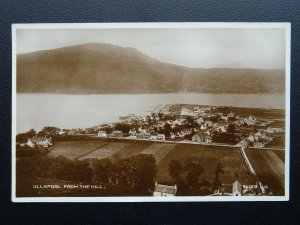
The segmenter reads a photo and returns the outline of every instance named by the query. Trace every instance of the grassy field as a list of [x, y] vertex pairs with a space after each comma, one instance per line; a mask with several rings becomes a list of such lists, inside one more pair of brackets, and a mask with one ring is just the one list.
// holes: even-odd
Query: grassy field
[[275, 138], [274, 139], [274, 140], [267, 144], [265, 147], [270, 148], [284, 148], [285, 146], [285, 137], [277, 137]]
[[141, 153], [141, 151], [142, 151], [152, 145], [151, 143], [147, 142], [143, 142], [139, 143], [133, 143], [130, 145], [120, 150], [117, 154], [121, 156], [119, 157], [125, 158], [133, 156], [133, 155]]
[[285, 120], [277, 120], [275, 121], [269, 125], [272, 127], [276, 127], [285, 129]]
[[246, 153], [253, 166], [256, 173], [259, 179], [262, 183], [267, 185], [271, 188], [272, 192], [276, 195], [283, 195], [284, 193], [284, 161], [275, 153], [279, 151], [269, 151], [263, 150], [247, 149]]
[[128, 143], [111, 143], [109, 144], [108, 144], [80, 158], [81, 159], [96, 158], [98, 159], [109, 158], [116, 154], [122, 149], [131, 145]]
[[254, 108], [248, 108], [232, 107], [229, 107], [225, 108], [213, 110], [213, 112], [221, 112], [225, 114], [227, 114], [231, 112], [231, 111], [240, 116], [247, 116], [251, 115], [262, 118], [277, 119], [284, 119], [285, 117], [285, 110], [277, 109], [272, 109]]
[[284, 162], [285, 162], [285, 151], [272, 151]]
[[141, 152], [143, 154], [152, 154], [154, 157], [156, 161], [156, 163], [158, 163], [174, 148], [175, 144], [153, 144]]
[[173, 181], [168, 172], [169, 163], [173, 160], [176, 160], [182, 163], [191, 157], [200, 157], [204, 151], [201, 147], [203, 146], [193, 145], [183, 145], [178, 144], [173, 148], [171, 152], [168, 153], [160, 163], [158, 163], [158, 167], [157, 180], [160, 182], [164, 182], [168, 183]]
[[[169, 165], [172, 160], [178, 160], [183, 166], [187, 159], [195, 157], [200, 159], [201, 166], [203, 167], [204, 171], [199, 180], [205, 179], [211, 183], [214, 179], [214, 173], [218, 163], [222, 164], [224, 173], [219, 175], [220, 181], [225, 185], [231, 185], [234, 181], [237, 174], [239, 181], [243, 184], [252, 184], [253, 180], [250, 178], [244, 162], [238, 150], [232, 147], [201, 145], [160, 143], [125, 141], [111, 142], [102, 140], [102, 141], [61, 141], [56, 142], [52, 150], [49, 154], [55, 156], [61, 155], [70, 159], [103, 158], [109, 158], [117, 154], [121, 157], [129, 157], [136, 154], [152, 154], [157, 161], [158, 173], [157, 171], [156, 180], [161, 183], [175, 183], [169, 175], [168, 169]], [[246, 153], [260, 180], [271, 188], [274, 194], [280, 195], [284, 194], [284, 151], [271, 151], [255, 149], [248, 149]]]
[[[223, 108], [219, 108], [209, 111], [213, 113], [218, 113], [220, 112], [226, 114], [230, 114], [228, 113], [233, 112], [236, 114], [240, 116], [247, 116], [251, 115], [262, 118], [279, 119], [284, 119], [285, 117], [285, 110], [281, 109], [274, 109], [256, 108], [236, 107], [225, 107]], [[192, 110], [199, 105], [195, 105], [187, 104], [189, 105], [183, 104], [175, 104], [170, 107], [170, 111], [173, 112], [180, 112], [181, 108], [183, 107], [187, 108], [191, 110]], [[210, 107], [212, 106], [207, 106], [203, 105], [203, 107]]]
[[79, 158], [82, 156], [102, 147], [107, 144], [106, 142], [96, 141], [59, 141], [54, 144], [53, 149], [54, 150], [51, 150], [49, 154], [52, 156], [65, 156], [66, 158], [73, 159]]
[[211, 146], [199, 145], [188, 145], [178, 144], [170, 151], [158, 165], [159, 170], [157, 175], [157, 179], [162, 182], [166, 182], [167, 183], [172, 182], [172, 178], [169, 176], [168, 171], [169, 163], [173, 160], [178, 160], [183, 165], [186, 160], [192, 157], [200, 158], [200, 162], [202, 167], [203, 167], [204, 171], [200, 179], [204, 179], [210, 182], [214, 181], [214, 173], [218, 163], [222, 164], [224, 170], [224, 174], [219, 175], [221, 182], [225, 184], [232, 184], [235, 179], [237, 173], [241, 182], [246, 182], [248, 177], [247, 172], [239, 155], [237, 150], [230, 147]]

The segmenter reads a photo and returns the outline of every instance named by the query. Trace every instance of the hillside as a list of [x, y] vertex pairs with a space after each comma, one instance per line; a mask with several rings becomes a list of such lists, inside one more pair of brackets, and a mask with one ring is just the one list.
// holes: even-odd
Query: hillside
[[90, 43], [80, 45], [17, 55], [17, 93], [53, 93], [76, 94], [131, 93], [158, 93], [177, 92], [185, 90], [193, 92], [206, 93], [284, 93], [284, 70], [232, 69], [198, 69], [185, 67], [161, 62], [146, 55], [133, 48], [125, 48], [108, 44], [102, 44]]

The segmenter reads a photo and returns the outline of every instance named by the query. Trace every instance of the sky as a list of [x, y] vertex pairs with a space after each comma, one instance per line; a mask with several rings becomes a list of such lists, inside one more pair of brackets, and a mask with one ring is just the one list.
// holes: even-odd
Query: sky
[[17, 54], [57, 48], [93, 42], [98, 43], [108, 43], [124, 47], [133, 47], [149, 56], [164, 62], [196, 68], [247, 68], [270, 69], [281, 69], [285, 68], [285, 30], [278, 28], [193, 28], [186, 29], [164, 28], [142, 28], [104, 29], [17, 29]]

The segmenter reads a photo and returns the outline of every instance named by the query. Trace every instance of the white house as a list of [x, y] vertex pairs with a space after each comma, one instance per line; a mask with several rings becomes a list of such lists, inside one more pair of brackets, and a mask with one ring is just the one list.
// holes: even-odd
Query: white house
[[206, 121], [205, 124], [206, 126], [211, 127], [213, 126], [213, 122], [211, 121]]
[[123, 137], [123, 132], [121, 131], [113, 131], [110, 136], [110, 137], [117, 138]]
[[60, 135], [64, 135], [68, 132], [65, 130], [61, 130], [57, 133]]
[[158, 134], [156, 140], [165, 140], [165, 135], [163, 134]]
[[146, 132], [144, 133], [140, 133], [136, 135], [132, 135], [135, 136], [140, 139], [149, 139], [151, 136], [151, 134]]
[[232, 118], [235, 117], [235, 113], [234, 113], [231, 111], [227, 116]]
[[158, 197], [159, 196], [163, 197], [170, 196], [175, 196], [177, 192], [177, 188], [176, 184], [173, 186], [171, 186], [159, 184], [156, 181], [155, 183], [155, 188], [153, 194], [154, 197]]
[[199, 107], [194, 107], [194, 112], [196, 113], [200, 113], [201, 112], [201, 108]]
[[197, 123], [200, 124], [204, 122], [203, 118], [201, 117], [197, 119]]
[[268, 133], [282, 133], [283, 131], [283, 129], [281, 128], [274, 128], [268, 127], [266, 131]]
[[173, 141], [176, 137], [174, 133], [172, 133], [170, 137], [171, 137], [171, 138]]
[[151, 135], [149, 139], [150, 140], [156, 140], [157, 139], [157, 135]]
[[263, 148], [265, 146], [264, 143], [260, 142], [254, 142], [253, 145], [255, 148]]
[[181, 109], [181, 115], [188, 116], [195, 116], [196, 115], [193, 111], [188, 109], [184, 107]]
[[101, 130], [99, 131], [98, 132], [98, 137], [105, 138], [109, 137], [108, 136], [106, 132], [107, 131], [103, 131]]
[[217, 129], [221, 131], [223, 133], [225, 133], [227, 130], [225, 126], [218, 126]]
[[255, 137], [253, 135], [249, 135], [249, 137], [247, 139], [252, 142], [256, 141], [255, 140]]
[[201, 125], [200, 129], [202, 130], [206, 130], [207, 128], [205, 125]]
[[200, 132], [196, 133], [196, 134], [192, 136], [192, 141], [194, 142], [201, 143], [206, 142], [208, 142], [206, 143], [211, 142], [211, 138], [207, 133], [203, 132]]
[[259, 131], [254, 134], [254, 135], [259, 138], [263, 137], [262, 136], [262, 135]]
[[50, 146], [52, 146], [52, 141], [51, 137], [47, 138], [48, 137], [34, 137], [32, 138], [28, 138], [26, 145], [32, 148], [37, 146], [41, 146], [46, 148]]
[[241, 185], [239, 181], [237, 180], [233, 183], [232, 188], [232, 195], [235, 196], [241, 196], [242, 191], [241, 189]]
[[138, 137], [135, 135], [131, 135], [127, 138], [132, 139], [136, 139]]
[[220, 119], [227, 122], [228, 121], [228, 117], [226, 116], [221, 116]]

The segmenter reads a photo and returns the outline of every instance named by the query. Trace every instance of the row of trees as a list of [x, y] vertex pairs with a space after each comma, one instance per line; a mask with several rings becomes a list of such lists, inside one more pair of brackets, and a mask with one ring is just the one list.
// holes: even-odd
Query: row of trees
[[206, 195], [212, 193], [221, 189], [222, 184], [219, 178], [219, 174], [224, 174], [224, 172], [222, 164], [218, 163], [214, 172], [214, 178], [212, 183], [203, 178], [201, 179], [202, 174], [205, 172], [200, 162], [200, 158], [190, 158], [185, 160], [183, 164], [177, 160], [172, 160], [169, 165], [168, 170], [169, 174], [177, 185], [178, 189], [177, 195]]
[[57, 135], [60, 130], [60, 128], [49, 126], [45, 126], [41, 131], [37, 132], [36, 130], [32, 129], [24, 133], [21, 133], [16, 136], [16, 140], [18, 143], [22, 143], [26, 142], [28, 138], [31, 138], [37, 135], [38, 136], [53, 136]]
[[83, 183], [90, 183], [105, 184], [129, 188], [136, 191], [135, 193], [146, 195], [150, 194], [154, 187], [154, 179], [157, 171], [155, 159], [152, 155], [145, 155], [141, 154], [127, 158], [121, 158], [117, 156], [112, 159], [107, 158], [103, 159], [75, 160], [71, 160], [61, 156], [57, 157], [51, 157], [48, 155], [35, 155], [31, 157], [25, 157], [18, 159], [16, 167], [17, 171], [17, 175], [32, 178], [42, 178], [58, 180], [62, 180]]
[[222, 143], [235, 144], [237, 143], [239, 139], [237, 137], [235, 133], [236, 132], [236, 128], [234, 124], [229, 124], [225, 133], [219, 132], [214, 132], [213, 136], [212, 137], [212, 141], [216, 143]]

